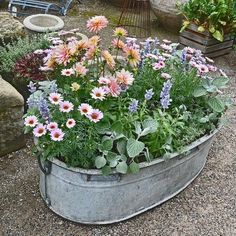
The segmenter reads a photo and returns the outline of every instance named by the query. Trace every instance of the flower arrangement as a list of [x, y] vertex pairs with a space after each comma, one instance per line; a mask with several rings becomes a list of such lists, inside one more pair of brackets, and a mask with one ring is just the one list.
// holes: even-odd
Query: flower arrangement
[[203, 32], [207, 30], [211, 33], [213, 37], [222, 42], [224, 39], [224, 34], [235, 34], [236, 30], [236, 1], [234, 0], [191, 0], [186, 3], [182, 4], [177, 4], [181, 14], [185, 17], [185, 21], [183, 22], [183, 26], [181, 30], [182, 31], [192, 22], [198, 26], [198, 31]]
[[177, 49], [178, 45], [167, 40], [149, 39], [139, 43], [135, 39], [127, 37], [127, 31], [122, 28], [115, 28], [111, 45], [107, 48], [102, 48], [99, 32], [109, 24], [104, 16], [97, 16], [90, 19], [87, 24], [87, 28], [96, 34], [87, 41], [78, 40], [74, 37], [64, 40], [52, 39], [53, 44], [50, 49], [45, 50], [44, 64], [40, 68], [49, 80], [29, 83], [29, 88], [32, 94], [27, 101], [29, 108], [25, 118], [25, 132], [32, 132], [37, 139], [35, 151], [41, 153], [42, 157], [46, 159], [57, 158], [70, 166], [85, 168], [94, 168], [101, 169], [104, 174], [110, 174], [114, 168], [119, 173], [135, 173], [139, 171], [139, 163], [161, 157], [168, 158], [169, 154], [176, 151], [182, 151], [185, 146], [218, 127], [220, 118], [230, 104], [230, 100], [224, 96], [222, 90], [229, 80], [225, 73], [216, 67], [212, 59], [203, 57], [200, 51], [192, 48]]

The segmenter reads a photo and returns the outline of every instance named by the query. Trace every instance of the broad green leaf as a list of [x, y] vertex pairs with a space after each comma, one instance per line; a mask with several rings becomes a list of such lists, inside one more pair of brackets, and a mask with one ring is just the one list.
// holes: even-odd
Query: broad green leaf
[[120, 161], [116, 167], [116, 171], [123, 174], [126, 174], [128, 169], [127, 163], [124, 161], [121, 162]]
[[203, 96], [207, 94], [207, 90], [201, 86], [202, 87], [197, 87], [193, 92], [193, 96], [195, 97], [199, 97]]
[[106, 164], [106, 159], [102, 156], [97, 156], [95, 159], [95, 166], [99, 169], [105, 166]]
[[137, 121], [134, 122], [135, 129], [135, 133], [139, 135], [140, 134], [142, 130], [141, 127], [141, 123]]
[[109, 121], [100, 121], [102, 122], [98, 122], [95, 127], [96, 127], [96, 131], [97, 130], [99, 134], [104, 134], [110, 131], [110, 126], [111, 128]]
[[218, 30], [216, 30], [212, 35], [214, 38], [221, 42], [223, 42], [224, 38], [223, 40], [223, 34]]
[[206, 117], [202, 117], [199, 121], [201, 123], [207, 123], [209, 121], [209, 117], [207, 115]]
[[112, 171], [110, 167], [108, 166], [104, 166], [102, 169], [102, 174], [105, 175], [109, 175]]
[[180, 30], [180, 34], [182, 32], [189, 26], [190, 22], [188, 21], [184, 21], [182, 26]]
[[113, 168], [117, 166], [118, 162], [117, 160], [113, 160], [109, 162], [109, 166]]
[[228, 83], [229, 79], [224, 77], [219, 77], [215, 79], [212, 81], [212, 84], [216, 86], [218, 89], [222, 88]]
[[206, 30], [203, 26], [199, 26], [197, 30], [200, 32], [204, 32]]
[[226, 21], [218, 20], [218, 22], [224, 26], [228, 23]]
[[134, 157], [139, 155], [143, 150], [145, 146], [145, 144], [139, 141], [132, 138], [130, 138], [127, 143], [127, 147], [126, 147], [128, 155], [130, 156], [128, 157]]
[[103, 140], [102, 144], [101, 145], [102, 150], [105, 150], [110, 151], [112, 149], [113, 145], [113, 141], [110, 137], [109, 139]]
[[132, 174], [133, 172], [134, 174], [139, 172], [140, 169], [139, 164], [133, 161], [129, 166], [129, 168]]
[[216, 97], [213, 97], [209, 99], [208, 104], [213, 110], [213, 111], [218, 112], [219, 112], [219, 113], [223, 111], [225, 106], [224, 105], [224, 104], [220, 99]]
[[124, 139], [120, 139], [117, 143], [117, 149], [120, 154], [125, 154], [126, 153], [126, 149], [127, 141]]
[[111, 127], [112, 130], [119, 134], [123, 132], [123, 127], [121, 121], [117, 121], [113, 123]]
[[144, 129], [148, 128], [150, 129], [150, 133], [152, 133], [156, 132], [158, 127], [158, 123], [155, 119], [149, 118], [147, 119], [145, 119], [142, 124]]
[[113, 152], [109, 151], [106, 156], [106, 158], [108, 161], [119, 160], [118, 158], [117, 160], [117, 154]]
[[210, 33], [214, 33], [215, 32], [215, 28], [212, 24], [210, 27], [209, 25], [209, 31]]

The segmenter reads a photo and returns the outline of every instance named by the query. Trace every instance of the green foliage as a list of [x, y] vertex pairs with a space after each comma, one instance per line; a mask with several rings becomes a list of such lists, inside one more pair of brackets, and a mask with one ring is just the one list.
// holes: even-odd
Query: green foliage
[[182, 31], [192, 22], [198, 26], [198, 31], [203, 33], [206, 29], [211, 33], [213, 37], [222, 42], [224, 39], [224, 34], [231, 33], [236, 33], [236, 1], [234, 0], [191, 0], [186, 3], [177, 5], [181, 13], [186, 19], [183, 24], [181, 31]]
[[7, 44], [3, 42], [3, 46], [1, 47], [0, 48], [0, 73], [5, 74], [3, 73], [8, 73], [13, 72], [13, 69], [17, 60], [25, 55], [38, 49], [43, 49], [48, 47], [49, 45], [48, 41], [46, 40], [45, 35], [39, 35], [41, 36], [27, 37], [23, 38], [19, 38], [15, 41], [13, 41]]

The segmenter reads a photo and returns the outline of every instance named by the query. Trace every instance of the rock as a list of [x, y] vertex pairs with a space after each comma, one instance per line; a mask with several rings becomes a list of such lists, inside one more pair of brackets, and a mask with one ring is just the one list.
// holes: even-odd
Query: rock
[[23, 24], [12, 16], [10, 13], [6, 12], [1, 12], [0, 17], [0, 38], [3, 38], [6, 43], [9, 39], [13, 38], [12, 39], [19, 37], [25, 36], [26, 33], [25, 32]]
[[[158, 23], [164, 28], [165, 28], [172, 32], [179, 32], [179, 31], [181, 27], [182, 19], [181, 15], [177, 15], [178, 11], [176, 7], [176, 0], [150, 0], [151, 6], [157, 18]], [[187, 2], [187, 0], [181, 0], [178, 2], [183, 3]]]
[[19, 149], [25, 145], [23, 130], [23, 126], [24, 126], [22, 117], [24, 113], [24, 100], [22, 96], [17, 91], [14, 87], [0, 77], [0, 157], [8, 153], [15, 151]]

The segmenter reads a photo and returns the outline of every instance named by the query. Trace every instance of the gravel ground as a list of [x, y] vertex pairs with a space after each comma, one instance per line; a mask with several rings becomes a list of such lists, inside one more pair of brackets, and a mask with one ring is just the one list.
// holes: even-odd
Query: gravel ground
[[[125, 235], [136, 236], [140, 235], [149, 236], [192, 236], [209, 235], [236, 236], [236, 105], [227, 114], [229, 121], [229, 125], [221, 130], [217, 135], [209, 154], [207, 163], [200, 176], [191, 183], [185, 190], [169, 201], [145, 213], [124, 222], [106, 226], [89, 226], [72, 223], [57, 216], [47, 208], [40, 196], [38, 185], [39, 181], [37, 160], [31, 154], [30, 148], [31, 144], [30, 139], [26, 148], [8, 155], [0, 158], [0, 181], [1, 179], [0, 192], [1, 196], [0, 203], [0, 213], [1, 217], [0, 228], [0, 235], [9, 236], [37, 236], [62, 235], [67, 236], [71, 235], [86, 236], [121, 236]], [[236, 50], [229, 55], [224, 56], [216, 60], [217, 65], [225, 70], [232, 78], [230, 85], [227, 89], [227, 93], [236, 98]], [[83, 25], [87, 17], [84, 13], [81, 17], [75, 16], [64, 17], [66, 29], [80, 27], [82, 32], [86, 32]], [[99, 13], [104, 12], [110, 16], [110, 14], [105, 5], [96, 5], [98, 1], [89, 0], [88, 4], [80, 6], [80, 11], [85, 12], [87, 11]], [[157, 35], [160, 38], [165, 38], [177, 40], [177, 36], [161, 30], [157, 32], [155, 24], [153, 24], [153, 35]], [[107, 40], [110, 39], [111, 29], [107, 29], [102, 36]]]

